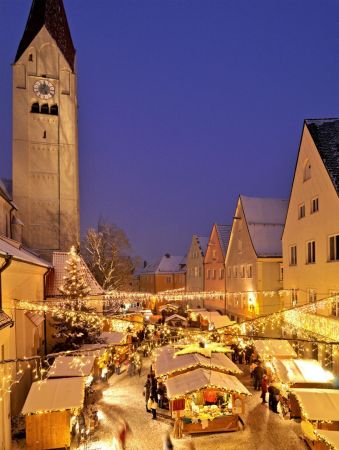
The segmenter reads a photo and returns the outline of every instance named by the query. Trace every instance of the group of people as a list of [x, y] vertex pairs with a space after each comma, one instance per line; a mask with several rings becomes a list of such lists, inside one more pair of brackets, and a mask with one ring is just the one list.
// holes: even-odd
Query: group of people
[[147, 375], [147, 378], [144, 387], [144, 392], [146, 407], [146, 411], [152, 413], [152, 419], [156, 420], [157, 416], [157, 408], [163, 408], [164, 404], [166, 389], [164, 384], [160, 381], [158, 382], [153, 371]]
[[[261, 361], [253, 361], [250, 367], [250, 373], [253, 380], [254, 389], [260, 391], [261, 391], [262, 404], [268, 403], [269, 407], [274, 413], [278, 413], [277, 409], [280, 397], [280, 391], [276, 383], [275, 383], [271, 373], [267, 373], [267, 369], [262, 365]], [[268, 402], [266, 401], [267, 393], [269, 394]]]

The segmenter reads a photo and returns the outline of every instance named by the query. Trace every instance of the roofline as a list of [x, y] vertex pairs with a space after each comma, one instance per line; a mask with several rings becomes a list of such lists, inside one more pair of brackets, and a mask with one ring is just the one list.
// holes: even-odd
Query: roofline
[[246, 226], [250, 240], [251, 244], [257, 259], [259, 257], [254, 245], [251, 234], [249, 229], [248, 222], [246, 216], [245, 210], [243, 205], [241, 196], [239, 193], [239, 198], [242, 210], [243, 210], [243, 214], [245, 221]]

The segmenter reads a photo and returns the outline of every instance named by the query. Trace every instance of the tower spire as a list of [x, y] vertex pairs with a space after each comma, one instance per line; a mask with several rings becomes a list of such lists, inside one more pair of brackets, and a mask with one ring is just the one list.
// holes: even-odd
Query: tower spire
[[15, 59], [16, 63], [18, 60], [31, 43], [44, 25], [54, 40], [70, 66], [70, 67], [74, 72], [75, 51], [65, 11], [63, 3], [63, 0], [33, 0], [31, 8], [23, 36], [20, 42]]

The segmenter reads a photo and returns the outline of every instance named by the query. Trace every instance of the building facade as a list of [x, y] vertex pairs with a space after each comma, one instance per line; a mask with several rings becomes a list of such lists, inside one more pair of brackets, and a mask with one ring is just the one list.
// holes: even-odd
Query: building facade
[[156, 293], [168, 290], [179, 289], [185, 288], [186, 282], [186, 259], [182, 256], [175, 256], [166, 254], [162, 257], [158, 258], [147, 264], [144, 268], [140, 270], [139, 277], [140, 292]]
[[[285, 307], [300, 306], [331, 297], [333, 301], [327, 303], [323, 306], [316, 306], [312, 313], [299, 313], [303, 316], [298, 317], [298, 323], [310, 332], [324, 333], [323, 337], [334, 339], [332, 335], [335, 329], [339, 333], [339, 270], [339, 155], [338, 151], [339, 143], [339, 119], [305, 120], [294, 176], [285, 227], [282, 238], [283, 250], [284, 288], [291, 293], [285, 297]], [[339, 360], [331, 354], [332, 350], [323, 345], [314, 345], [312, 351], [307, 356], [317, 357], [321, 362], [326, 362], [326, 366], [339, 373]]]
[[204, 306], [209, 309], [216, 310], [223, 312], [225, 311], [225, 295], [226, 289], [225, 266], [225, 257], [227, 250], [231, 229], [231, 225], [214, 224], [210, 234], [204, 262], [204, 290], [209, 291], [220, 292], [221, 294], [219, 298], [213, 297], [205, 298]]
[[240, 321], [271, 313], [279, 310], [282, 302], [281, 296], [278, 292], [282, 287], [282, 254], [281, 239], [287, 208], [287, 200], [264, 198], [255, 198], [240, 196], [237, 203], [231, 234], [225, 261], [226, 265], [227, 307], [227, 313], [232, 320]]
[[72, 244], [77, 244], [80, 238], [78, 168], [77, 97], [77, 90], [75, 60], [75, 52], [62, 0], [33, 0], [27, 24], [17, 51], [13, 68], [13, 199], [20, 212], [20, 218], [24, 225], [23, 232], [23, 241], [25, 245], [44, 257], [50, 259], [53, 251], [68, 250]]
[[208, 237], [203, 236], [193, 235], [190, 248], [187, 255], [186, 289], [188, 291], [200, 292], [204, 291], [204, 258], [206, 253], [208, 242]]

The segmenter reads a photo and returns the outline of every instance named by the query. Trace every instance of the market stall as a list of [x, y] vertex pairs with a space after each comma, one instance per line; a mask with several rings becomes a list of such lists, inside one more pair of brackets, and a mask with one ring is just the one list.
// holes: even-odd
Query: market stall
[[339, 431], [319, 430], [315, 430], [315, 435], [317, 439], [314, 443], [312, 449], [317, 450], [329, 450], [327, 449], [335, 450], [339, 450]]
[[68, 378], [48, 379], [41, 382], [37, 382], [33, 383], [30, 390], [22, 411], [26, 421], [26, 448], [33, 450], [40, 450], [62, 448], [68, 448], [71, 444], [71, 433], [72, 427], [79, 417], [84, 404], [84, 382], [83, 377]]
[[165, 323], [169, 326], [176, 327], [187, 327], [187, 324], [188, 322], [186, 318], [178, 314], [172, 314], [172, 315], [168, 317], [165, 319]]
[[94, 363], [95, 359], [95, 355], [83, 355], [79, 356], [60, 356], [56, 357], [54, 361], [47, 374], [47, 378], [56, 378], [79, 377], [83, 377], [86, 379], [84, 384], [89, 385], [93, 379]]
[[297, 358], [297, 355], [293, 348], [288, 341], [284, 340], [272, 339], [267, 339], [265, 340], [255, 340], [253, 344], [255, 352], [254, 351], [254, 356], [263, 361], [271, 360], [272, 358], [283, 359], [293, 358]]
[[165, 382], [168, 397], [170, 401], [170, 410], [173, 418], [181, 422], [181, 428], [183, 433], [193, 434], [194, 433], [215, 432], [234, 431], [239, 429], [239, 415], [244, 414], [244, 396], [251, 395], [246, 388], [237, 378], [231, 375], [209, 370], [199, 368], [189, 372], [170, 378]]
[[289, 387], [300, 388], [304, 387], [311, 388], [332, 388], [334, 378], [333, 374], [325, 370], [317, 360], [311, 359], [280, 359], [274, 358], [272, 361], [272, 367], [276, 380]]
[[189, 353], [181, 355], [176, 355], [177, 349], [172, 346], [167, 346], [161, 348], [157, 353], [157, 357], [155, 363], [155, 373], [156, 377], [171, 377], [177, 374], [187, 372], [199, 368], [212, 369], [221, 372], [233, 374], [242, 374], [241, 370], [223, 353], [212, 352], [210, 357], [197, 353]]
[[295, 388], [297, 389], [291, 389], [291, 395], [295, 397], [296, 401], [295, 404], [299, 408], [292, 411], [294, 417], [300, 417], [312, 423], [315, 428], [323, 430], [332, 430], [339, 431], [339, 390], [333, 389]]
[[226, 315], [222, 315], [217, 311], [205, 311], [200, 313], [201, 319], [201, 323], [203, 328], [211, 330], [221, 328], [234, 324], [235, 322], [230, 320], [230, 318]]

